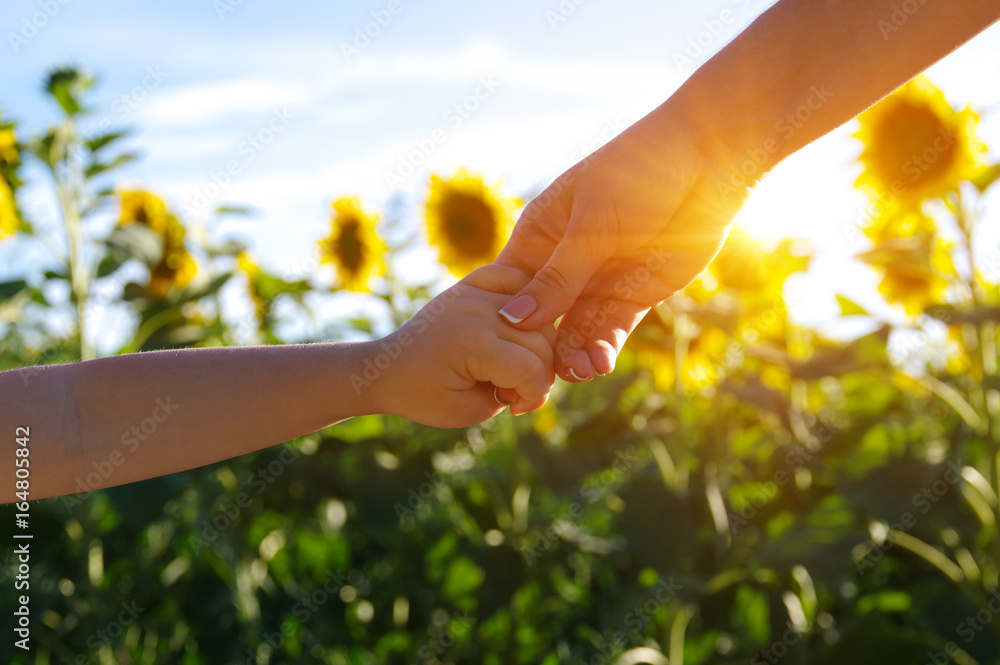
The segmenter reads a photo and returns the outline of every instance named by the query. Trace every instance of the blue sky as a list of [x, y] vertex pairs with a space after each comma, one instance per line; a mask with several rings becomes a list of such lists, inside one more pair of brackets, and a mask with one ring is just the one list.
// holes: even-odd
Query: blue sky
[[[118, 182], [145, 186], [162, 194], [193, 223], [204, 222], [203, 211], [222, 203], [248, 203], [260, 211], [252, 220], [225, 220], [214, 233], [246, 240], [267, 265], [280, 274], [311, 264], [316, 240], [327, 233], [330, 201], [343, 194], [358, 194], [374, 209], [397, 191], [414, 207], [423, 197], [428, 175], [464, 166], [505, 183], [507, 193], [524, 195], [538, 190], [569, 165], [668, 97], [692, 70], [771, 3], [757, 0], [709, 0], [702, 2], [575, 0], [484, 2], [382, 0], [346, 3], [183, 0], [169, 3], [60, 0], [8, 0], [0, 6], [1, 52], [0, 109], [32, 133], [57, 116], [39, 90], [44, 73], [56, 64], [76, 63], [101, 77], [92, 124], [129, 125], [138, 131], [131, 141], [145, 156], [118, 176]], [[847, 231], [858, 221], [864, 201], [852, 188], [858, 150], [847, 125], [785, 161], [762, 185], [740, 219], [758, 237], [804, 236], [822, 251], [812, 274], [793, 285], [805, 295], [796, 313], [805, 320], [818, 323], [834, 316], [836, 290], [874, 306], [873, 275], [847, 258], [865, 247]], [[953, 102], [993, 112], [982, 129], [989, 145], [1000, 146], [1000, 86], [984, 84], [983, 73], [1000, 71], [1000, 30], [995, 26], [929, 72]], [[44, 187], [26, 190], [22, 206], [35, 219], [52, 219], [51, 195]], [[422, 145], [429, 156], [410, 173], [400, 164]], [[677, 62], [699, 39], [705, 45], [690, 62]], [[387, 185], [388, 172], [402, 177]], [[987, 242], [995, 250], [996, 233]]]

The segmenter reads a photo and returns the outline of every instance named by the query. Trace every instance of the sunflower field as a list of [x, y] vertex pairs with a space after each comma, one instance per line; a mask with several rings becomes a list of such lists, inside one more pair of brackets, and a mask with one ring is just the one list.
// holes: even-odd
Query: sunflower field
[[[546, 407], [517, 419], [505, 415], [468, 430], [435, 430], [390, 417], [367, 416], [228, 462], [126, 486], [105, 489], [100, 469], [80, 481], [78, 494], [33, 503], [32, 661], [36, 663], [337, 664], [527, 663], [588, 665], [831, 664], [990, 664], [1000, 662], [1000, 377], [997, 348], [1000, 317], [1000, 269], [976, 239], [995, 214], [982, 203], [1000, 177], [977, 137], [978, 114], [954, 106], [930, 81], [919, 77], [859, 117], [860, 187], [871, 203], [859, 228], [869, 247], [858, 256], [875, 270], [892, 322], [842, 297], [841, 311], [866, 331], [848, 341], [833, 341], [795, 322], [787, 280], [809, 269], [810, 255], [794, 239], [766, 247], [736, 228], [714, 264], [681, 294], [650, 312], [628, 342], [613, 375], [580, 385], [557, 384]], [[330, 235], [316, 240], [316, 269], [295, 277], [273, 273], [241, 242], [187, 222], [156, 190], [119, 185], [115, 170], [135, 156], [118, 151], [120, 132], [83, 137], [90, 79], [70, 68], [48, 76], [46, 92], [63, 111], [62, 123], [38, 130], [0, 118], [0, 242], [47, 248], [48, 256], [24, 262], [23, 278], [0, 284], [0, 369], [26, 368], [95, 357], [94, 312], [115, 308], [127, 312], [128, 339], [117, 352], [242, 343], [283, 344], [291, 321], [314, 320], [329, 291], [351, 291], [373, 314], [314, 326], [316, 340], [358, 339], [407, 319], [449, 280], [496, 258], [523, 203], [486, 177], [463, 170], [430, 176], [425, 200], [377, 208], [346, 193], [331, 191]], [[24, 215], [18, 196], [29, 161], [42, 168], [62, 225], [55, 235]], [[442, 279], [416, 283], [398, 258], [415, 245], [438, 253]], [[7, 546], [0, 554], [0, 594], [5, 608], [15, 606], [16, 557]], [[0, 663], [29, 663], [6, 632]], [[223, 300], [236, 297], [250, 304], [251, 316], [232, 321]], [[14, 507], [4, 506], [2, 524], [13, 525]]]

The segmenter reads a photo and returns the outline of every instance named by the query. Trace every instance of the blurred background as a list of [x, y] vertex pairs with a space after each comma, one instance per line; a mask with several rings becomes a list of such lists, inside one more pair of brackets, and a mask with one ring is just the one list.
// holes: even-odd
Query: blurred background
[[[506, 416], [462, 432], [435, 431], [391, 418], [366, 417], [231, 462], [115, 489], [97, 467], [74, 496], [33, 503], [32, 653], [0, 645], [4, 663], [833, 663], [993, 663], [999, 660], [1000, 444], [996, 328], [1000, 315], [996, 145], [1000, 144], [1000, 30], [995, 26], [861, 117], [786, 160], [759, 186], [717, 262], [683, 294], [651, 312], [627, 346], [613, 377], [571, 388], [558, 383], [549, 406], [517, 421]], [[526, 200], [669, 96], [685, 78], [770, 4], [748, 0], [689, 3], [558, 1], [475, 7], [451, 2], [286, 3], [280, 9], [244, 0], [133, 4], [36, 0], [0, 7], [4, 66], [0, 94], [0, 370], [57, 362], [158, 348], [355, 339], [385, 334], [458, 277], [493, 259]], [[915, 154], [934, 158], [902, 196], [885, 196]], [[13, 546], [0, 553], [3, 607], [15, 606]], [[453, 233], [457, 210], [473, 220], [472, 244]], [[939, 130], [957, 138], [944, 152], [932, 147]]]

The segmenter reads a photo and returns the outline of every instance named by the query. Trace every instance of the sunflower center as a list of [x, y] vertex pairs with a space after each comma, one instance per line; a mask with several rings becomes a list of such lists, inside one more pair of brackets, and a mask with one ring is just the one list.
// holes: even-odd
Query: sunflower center
[[947, 173], [955, 160], [957, 140], [954, 129], [948, 127], [936, 113], [928, 107], [909, 104], [901, 104], [886, 116], [877, 131], [880, 136], [879, 147], [874, 150], [875, 167], [887, 185], [899, 180], [905, 185], [919, 187], [938, 180]]
[[496, 232], [496, 221], [488, 205], [479, 198], [463, 194], [452, 194], [443, 211], [443, 229], [450, 242], [463, 254], [469, 256], [479, 256], [488, 255], [492, 249]]
[[351, 220], [343, 223], [339, 234], [337, 251], [341, 264], [353, 273], [358, 272], [363, 261], [364, 255], [364, 248], [359, 236], [360, 226], [359, 221]]

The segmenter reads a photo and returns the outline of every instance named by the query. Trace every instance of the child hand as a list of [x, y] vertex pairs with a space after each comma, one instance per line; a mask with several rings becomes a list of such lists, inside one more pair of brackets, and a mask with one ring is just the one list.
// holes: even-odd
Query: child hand
[[529, 282], [528, 276], [510, 267], [489, 265], [475, 271], [433, 299], [402, 327], [382, 340], [367, 343], [364, 378], [351, 378], [356, 391], [369, 393], [374, 412], [394, 414], [422, 424], [438, 427], [465, 427], [492, 418], [504, 409], [498, 398], [511, 398], [510, 407], [512, 414], [519, 415], [540, 407], [546, 402], [554, 377], [553, 347], [556, 335], [552, 325], [532, 331], [516, 330], [500, 317], [496, 311], [514, 294]]

